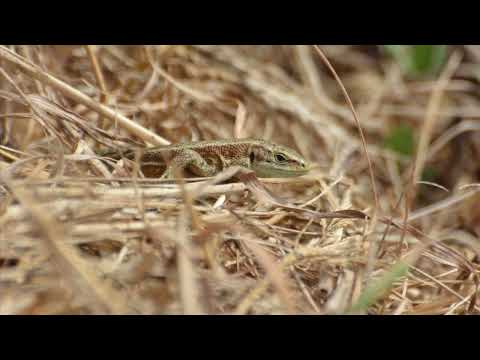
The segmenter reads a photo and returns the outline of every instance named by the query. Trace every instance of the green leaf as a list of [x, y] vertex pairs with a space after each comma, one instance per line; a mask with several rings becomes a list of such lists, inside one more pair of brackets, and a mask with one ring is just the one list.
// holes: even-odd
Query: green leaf
[[408, 274], [409, 265], [400, 259], [389, 271], [384, 273], [381, 277], [368, 286], [360, 296], [357, 302], [352, 307], [349, 312], [353, 313], [364, 312], [372, 305], [384, 296], [392, 287], [395, 282]]
[[405, 74], [414, 77], [423, 77], [437, 74], [446, 60], [447, 56], [447, 45], [384, 45], [384, 49], [397, 61]]
[[394, 151], [400, 154], [408, 156], [412, 156], [414, 151], [414, 144], [413, 129], [409, 126], [405, 124], [402, 124], [394, 128], [393, 128], [385, 139], [385, 147]]

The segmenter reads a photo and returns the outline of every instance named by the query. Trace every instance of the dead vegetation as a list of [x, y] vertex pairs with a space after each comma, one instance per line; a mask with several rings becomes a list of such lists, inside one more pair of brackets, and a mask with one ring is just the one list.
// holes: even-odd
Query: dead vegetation
[[[356, 121], [335, 78], [314, 48], [307, 46], [0, 46], [0, 313], [5, 314], [274, 314], [295, 313], [326, 314], [349, 313], [394, 314], [475, 314], [479, 312], [478, 287], [480, 220], [480, 147], [479, 50], [475, 47], [453, 47], [438, 79], [415, 81], [405, 78], [398, 65], [375, 47], [349, 46], [321, 46], [351, 98], [366, 139], [376, 185], [372, 187], [369, 166]], [[317, 165], [310, 175], [288, 179], [232, 179], [229, 171], [212, 179], [180, 179], [176, 182], [145, 178], [136, 165], [110, 161], [95, 154], [98, 150], [143, 144], [150, 145], [235, 137], [260, 137], [293, 147]], [[418, 139], [414, 158], [386, 149], [383, 141], [392, 127], [401, 122], [412, 126]], [[425, 167], [434, 166], [437, 173], [435, 181], [421, 180]]]

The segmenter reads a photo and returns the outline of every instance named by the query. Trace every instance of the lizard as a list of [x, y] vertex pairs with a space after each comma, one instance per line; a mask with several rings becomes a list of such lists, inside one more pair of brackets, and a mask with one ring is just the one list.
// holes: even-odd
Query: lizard
[[[161, 178], [173, 178], [175, 166], [200, 177], [211, 177], [231, 166], [239, 166], [254, 171], [258, 177], [293, 177], [306, 174], [310, 169], [310, 163], [298, 153], [290, 148], [260, 139], [231, 139], [227, 140], [217, 140], [183, 143], [147, 148], [141, 150], [140, 162], [143, 169], [148, 169], [157, 173], [161, 167], [165, 168]], [[124, 151], [107, 152], [102, 155], [117, 160], [123, 157], [134, 161], [136, 149], [128, 149]]]

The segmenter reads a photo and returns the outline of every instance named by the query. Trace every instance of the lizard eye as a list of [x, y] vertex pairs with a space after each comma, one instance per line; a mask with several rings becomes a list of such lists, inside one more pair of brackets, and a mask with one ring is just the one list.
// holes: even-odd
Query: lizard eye
[[251, 151], [249, 155], [250, 164], [251, 163], [253, 163], [255, 159], [255, 155], [253, 151]]
[[287, 155], [285, 155], [281, 153], [277, 153], [276, 155], [275, 153], [275, 160], [278, 162], [286, 162], [288, 160], [286, 156]]

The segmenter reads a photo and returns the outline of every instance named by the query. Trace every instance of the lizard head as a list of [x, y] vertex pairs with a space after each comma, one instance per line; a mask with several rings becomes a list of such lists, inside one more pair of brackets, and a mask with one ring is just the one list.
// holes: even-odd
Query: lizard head
[[254, 170], [258, 177], [293, 177], [306, 174], [310, 169], [310, 164], [299, 154], [295, 151], [287, 147], [263, 141], [259, 142], [256, 144], [251, 146], [249, 153], [249, 157], [251, 169]]

